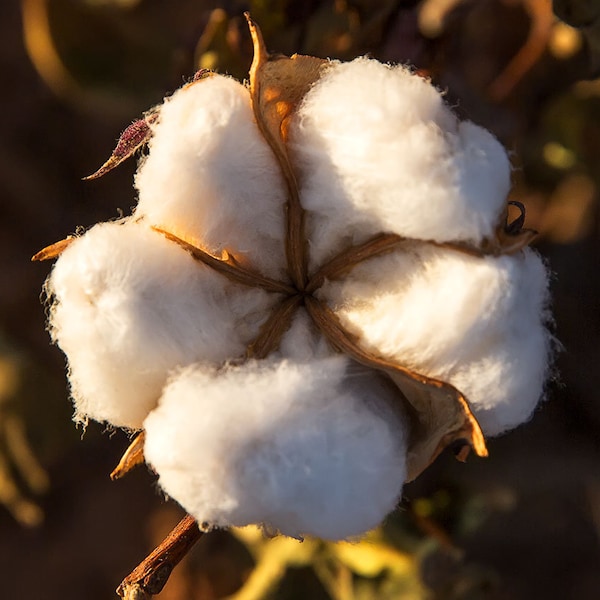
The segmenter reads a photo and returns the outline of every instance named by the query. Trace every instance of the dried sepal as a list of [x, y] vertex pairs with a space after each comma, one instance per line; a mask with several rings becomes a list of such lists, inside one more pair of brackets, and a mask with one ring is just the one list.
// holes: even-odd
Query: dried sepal
[[76, 236], [69, 236], [62, 240], [48, 246], [37, 252], [31, 259], [31, 261], [41, 261], [50, 260], [58, 257], [76, 238]]
[[[500, 220], [500, 224], [496, 228], [495, 234], [494, 238], [484, 241], [481, 247], [482, 255], [490, 255], [494, 256], [509, 255], [515, 254], [532, 243], [539, 233], [535, 230], [524, 228], [526, 213], [525, 207], [522, 203], [514, 201], [508, 201]], [[518, 208], [520, 212], [519, 216], [509, 222], [508, 210], [509, 206], [514, 206]]]
[[[395, 363], [376, 356], [361, 348], [356, 338], [345, 330], [334, 313], [326, 305], [312, 297], [308, 297], [305, 301], [306, 307], [313, 320], [322, 333], [336, 349], [348, 355], [361, 364], [387, 373], [401, 391], [414, 422], [411, 433], [407, 459], [407, 481], [413, 480], [430, 465], [443, 450], [455, 442], [465, 440], [478, 456], [488, 456], [484, 437], [480, 427], [463, 395], [450, 384], [422, 375]], [[459, 458], [465, 458], [463, 453]]]
[[135, 121], [124, 130], [120, 136], [116, 146], [108, 160], [96, 171], [90, 175], [82, 179], [85, 180], [91, 180], [101, 177], [115, 168], [131, 156], [141, 147], [149, 141], [152, 135], [151, 125], [158, 119], [158, 111], [151, 111], [141, 119]]
[[145, 438], [145, 432], [138, 433], [126, 450], [115, 469], [111, 472], [110, 477], [113, 480], [120, 479], [137, 466], [144, 463], [144, 455], [143, 450]]
[[116, 590], [118, 595], [126, 599], [136, 599], [147, 598], [161, 592], [169, 577], [172, 570], [203, 535], [195, 519], [189, 515], [186, 515], [151, 554], [145, 559], [124, 579]]

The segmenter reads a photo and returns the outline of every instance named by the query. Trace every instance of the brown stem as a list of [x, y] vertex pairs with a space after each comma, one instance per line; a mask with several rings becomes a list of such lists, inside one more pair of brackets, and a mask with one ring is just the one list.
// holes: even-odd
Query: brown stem
[[138, 565], [121, 583], [117, 589], [117, 594], [123, 598], [144, 598], [143, 594], [154, 595], [160, 593], [167, 581], [173, 569], [200, 538], [203, 534], [194, 518], [187, 514], [152, 553]]
[[281, 293], [288, 295], [296, 294], [296, 290], [292, 287], [284, 283], [269, 278], [248, 269], [242, 266], [230, 255], [226, 252], [224, 258], [217, 258], [201, 248], [197, 247], [169, 232], [159, 227], [153, 227], [154, 230], [162, 234], [168, 239], [176, 243], [191, 254], [194, 258], [233, 281], [240, 284], [252, 287], [258, 287], [270, 292]]

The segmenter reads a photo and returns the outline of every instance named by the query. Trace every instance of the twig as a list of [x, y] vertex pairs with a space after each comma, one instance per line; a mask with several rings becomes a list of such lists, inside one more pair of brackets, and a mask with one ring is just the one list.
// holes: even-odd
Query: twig
[[186, 515], [151, 554], [145, 559], [124, 579], [116, 590], [118, 595], [128, 600], [141, 600], [161, 592], [173, 569], [181, 560], [204, 533], [200, 530], [196, 521], [192, 516]]

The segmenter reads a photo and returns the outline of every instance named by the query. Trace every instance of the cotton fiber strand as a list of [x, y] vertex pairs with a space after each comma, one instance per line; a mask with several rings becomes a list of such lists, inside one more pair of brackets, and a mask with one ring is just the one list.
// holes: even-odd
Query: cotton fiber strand
[[259, 523], [293, 537], [312, 535], [335, 540], [360, 534], [378, 525], [397, 503], [405, 477], [406, 433], [395, 389], [379, 375], [354, 366], [345, 357], [336, 356], [318, 361], [299, 363], [284, 360], [252, 361], [238, 367], [228, 367], [218, 370], [203, 366], [186, 369], [171, 380], [157, 408], [146, 419], [145, 457], [158, 474], [160, 486], [199, 521], [222, 527]]
[[345, 326], [359, 336], [360, 343], [379, 356], [391, 359], [420, 373], [451, 383], [466, 396], [487, 435], [497, 435], [529, 418], [543, 391], [551, 342], [546, 328], [548, 295], [546, 270], [538, 254], [528, 249], [515, 256], [477, 258], [462, 253], [412, 242], [401, 252], [374, 259], [356, 267], [344, 281], [330, 283], [320, 291], [322, 298], [329, 302]]
[[170, 370], [202, 359], [216, 364], [242, 354], [249, 339], [257, 334], [259, 324], [267, 317], [270, 299], [260, 290], [239, 289], [217, 274], [195, 261], [177, 245], [141, 224], [129, 221], [99, 224], [71, 244], [59, 258], [47, 283], [47, 291], [52, 300], [49, 325], [53, 339], [68, 356], [70, 383], [78, 420], [90, 418], [123, 427], [139, 428], [148, 412], [155, 406]]
[[185, 239], [199, 241], [211, 252], [218, 253], [225, 248], [233, 251], [239, 260], [249, 262], [264, 273], [273, 276], [282, 276], [285, 264], [283, 253], [285, 186], [273, 153], [260, 133], [254, 119], [248, 90], [232, 78], [214, 75], [181, 88], [160, 107], [159, 120], [152, 126], [153, 136], [149, 145], [149, 155], [142, 163], [136, 175], [136, 185], [139, 191], [139, 201], [136, 214], [145, 217], [151, 224], [160, 226]]
[[302, 203], [308, 211], [308, 227], [313, 261], [319, 262], [330, 257], [339, 246], [363, 241], [370, 236], [384, 232], [425, 240], [478, 242], [493, 234], [501, 215], [510, 185], [510, 166], [505, 150], [489, 132], [469, 122], [459, 122], [443, 101], [441, 94], [427, 81], [403, 66], [391, 67], [366, 58], [359, 58], [349, 63], [333, 63], [307, 94], [292, 124], [291, 139], [293, 154], [300, 173]]

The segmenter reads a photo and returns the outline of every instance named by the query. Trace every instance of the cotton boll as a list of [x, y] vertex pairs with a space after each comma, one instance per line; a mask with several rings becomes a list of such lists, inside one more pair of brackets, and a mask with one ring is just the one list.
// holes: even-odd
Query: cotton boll
[[284, 360], [249, 362], [240, 367], [215, 370], [202, 365], [187, 369], [171, 379], [158, 406], [145, 421], [146, 439], [144, 452], [148, 462], [158, 472], [160, 486], [198, 520], [217, 526], [241, 526], [258, 522], [289, 536], [314, 535], [329, 539], [341, 539], [360, 534], [374, 527], [396, 506], [405, 476], [406, 434], [395, 388], [382, 376], [351, 365], [347, 358], [335, 356], [326, 359], [297, 363]]
[[340, 246], [359, 242], [382, 231], [412, 238], [439, 241], [468, 241], [476, 243], [493, 233], [501, 215], [510, 183], [510, 165], [505, 151], [492, 135], [472, 123], [460, 123], [444, 103], [441, 94], [430, 83], [401, 66], [392, 67], [363, 58], [344, 64], [334, 63], [317, 82], [303, 100], [291, 129], [291, 145], [301, 184], [301, 199], [308, 212], [307, 219], [313, 266], [333, 255]]
[[[72, 243], [59, 258], [47, 282], [47, 291], [53, 302], [50, 311], [49, 326], [53, 339], [67, 355], [71, 388], [78, 421], [90, 418], [129, 428], [139, 428], [148, 412], [156, 405], [170, 369], [202, 360], [218, 363], [243, 354], [247, 342], [258, 333], [258, 325], [266, 318], [271, 301], [264, 292], [236, 286], [197, 262], [177, 245], [141, 224], [129, 221], [99, 224]], [[241, 315], [239, 304], [243, 297], [246, 301], [246, 313]], [[230, 300], [233, 296], [236, 310], [231, 311]]]
[[356, 267], [344, 282], [329, 282], [319, 293], [334, 309], [343, 324], [359, 337], [361, 345], [375, 354], [393, 360], [422, 374], [451, 383], [467, 397], [477, 416], [482, 415], [485, 433], [494, 435], [514, 426], [529, 417], [542, 394], [549, 354], [550, 336], [545, 327], [547, 319], [547, 273], [539, 256], [529, 249], [516, 256], [477, 258], [456, 252], [421, 244], [410, 244], [401, 252], [371, 260]]
[[149, 145], [149, 155], [141, 164], [136, 177], [139, 199], [136, 215], [145, 217], [151, 224], [162, 226], [178, 236], [198, 243], [215, 253], [228, 248], [243, 262], [248, 262], [265, 274], [278, 277], [284, 273], [285, 257], [283, 252], [285, 189], [279, 167], [270, 148], [262, 137], [254, 120], [248, 90], [232, 78], [214, 75], [182, 88], [165, 101], [157, 123], [152, 125], [153, 135]]

